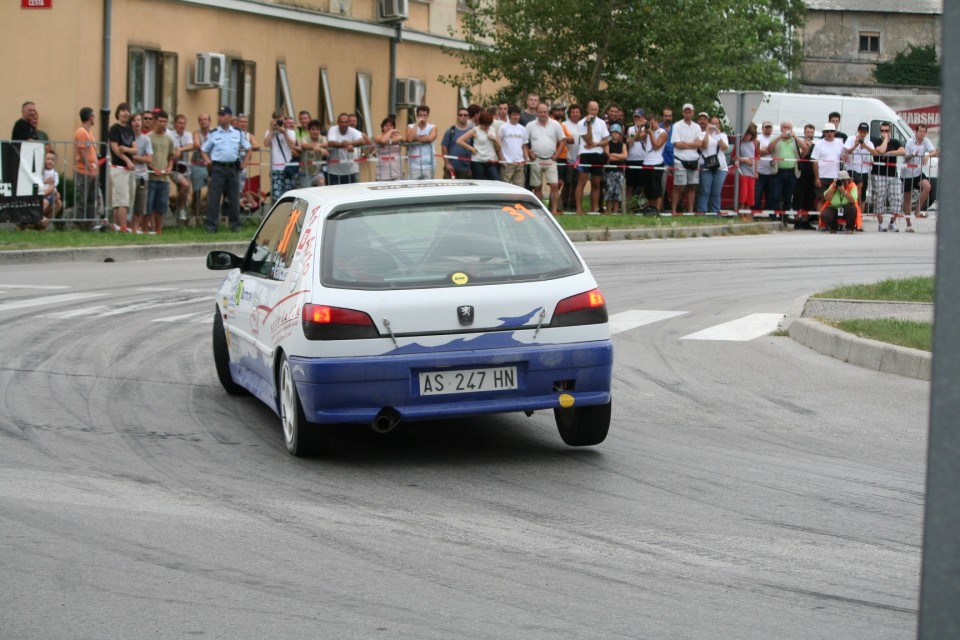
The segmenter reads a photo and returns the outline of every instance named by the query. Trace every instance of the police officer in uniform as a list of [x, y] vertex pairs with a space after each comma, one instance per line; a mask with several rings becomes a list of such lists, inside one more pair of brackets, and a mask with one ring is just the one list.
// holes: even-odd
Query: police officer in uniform
[[251, 153], [251, 147], [248, 137], [232, 127], [232, 109], [223, 105], [218, 111], [218, 127], [212, 130], [201, 148], [203, 159], [210, 171], [210, 183], [207, 196], [206, 230], [210, 232], [217, 232], [222, 197], [228, 197], [228, 215], [231, 231], [237, 231], [240, 225], [239, 202], [237, 196], [239, 192], [239, 178], [242, 164], [247, 162]]

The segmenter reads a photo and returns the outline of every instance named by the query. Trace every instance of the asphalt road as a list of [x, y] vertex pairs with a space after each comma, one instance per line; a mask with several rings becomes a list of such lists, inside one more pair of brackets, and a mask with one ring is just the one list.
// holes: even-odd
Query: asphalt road
[[617, 333], [613, 423], [606, 443], [583, 451], [562, 445], [549, 413], [403, 425], [383, 438], [360, 427], [337, 428], [330, 456], [299, 460], [285, 453], [278, 418], [255, 400], [228, 397], [217, 384], [208, 347], [217, 275], [195, 258], [126, 263], [5, 266], [0, 272], [0, 398], [0, 638], [672, 638], [908, 638], [916, 631], [929, 384], [861, 369], [817, 354], [785, 337], [765, 335], [748, 340], [689, 339], [694, 333], [756, 314], [786, 314], [795, 298], [836, 284], [933, 273], [934, 235], [789, 233], [768, 236], [581, 244], [614, 313], [667, 310], [675, 315]]

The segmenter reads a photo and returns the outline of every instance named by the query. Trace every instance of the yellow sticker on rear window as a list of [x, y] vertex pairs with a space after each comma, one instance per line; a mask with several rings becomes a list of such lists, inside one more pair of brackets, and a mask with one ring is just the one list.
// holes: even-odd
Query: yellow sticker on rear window
[[467, 284], [469, 278], [467, 274], [460, 272], [452, 274], [451, 278], [452, 282], [457, 285], [462, 285]]

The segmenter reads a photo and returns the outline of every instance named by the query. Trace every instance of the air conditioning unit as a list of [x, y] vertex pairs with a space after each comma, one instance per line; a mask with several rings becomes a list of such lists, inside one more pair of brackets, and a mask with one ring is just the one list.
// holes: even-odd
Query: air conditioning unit
[[377, 4], [378, 18], [379, 22], [397, 22], [406, 20], [409, 16], [408, 7], [408, 0], [378, 0]]
[[224, 54], [204, 52], [206, 53], [197, 53], [194, 77], [194, 85], [198, 87], [223, 87], [226, 75], [226, 58]]
[[417, 106], [421, 104], [423, 100], [425, 92], [425, 84], [420, 80], [412, 78], [397, 78], [396, 83], [396, 99], [397, 105], [404, 106]]

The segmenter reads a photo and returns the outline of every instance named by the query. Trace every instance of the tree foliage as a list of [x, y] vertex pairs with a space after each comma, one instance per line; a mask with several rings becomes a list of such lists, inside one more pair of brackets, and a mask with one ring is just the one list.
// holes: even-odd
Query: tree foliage
[[[712, 104], [719, 90], [779, 90], [790, 87], [791, 74], [798, 69], [803, 55], [793, 30], [802, 24], [804, 9], [803, 0], [579, 0], [570, 3], [553, 0], [468, 0], [474, 9], [463, 17], [464, 36], [472, 49], [447, 52], [459, 58], [467, 71], [440, 77], [441, 82], [473, 89], [475, 102], [505, 100], [522, 104], [522, 96], [534, 90], [552, 101], [616, 101], [629, 108], [641, 105], [656, 108], [687, 103]], [[484, 95], [477, 88], [499, 87]]]
[[893, 60], [885, 62], [878, 63], [874, 71], [874, 77], [879, 84], [891, 85], [940, 86], [940, 66], [937, 61], [935, 45], [928, 45], [916, 47], [910, 44], [907, 50], [898, 52]]

